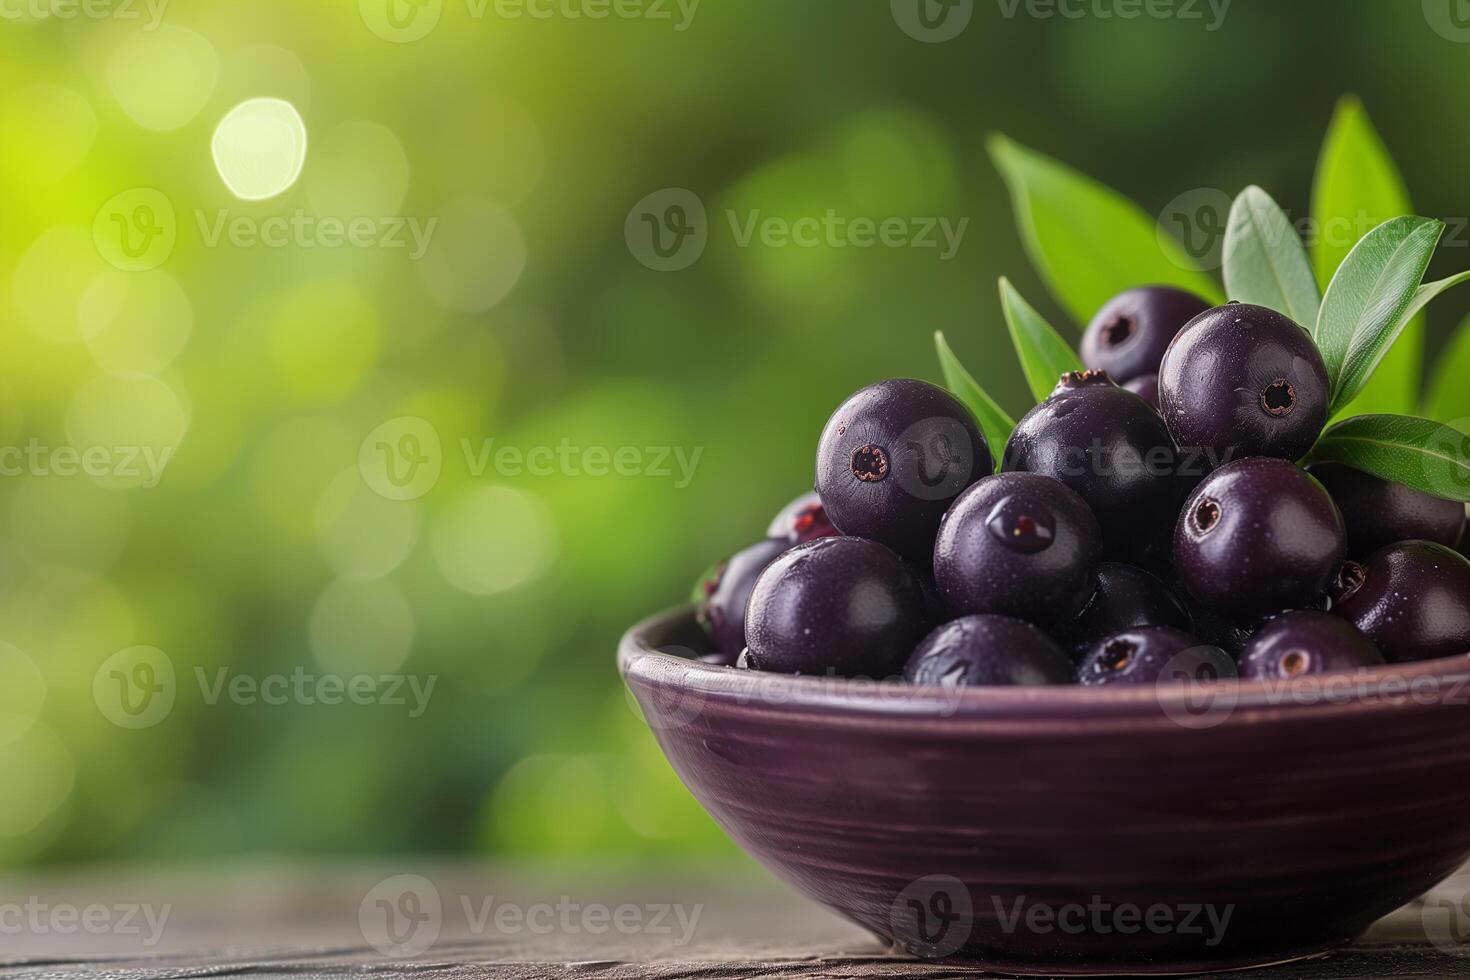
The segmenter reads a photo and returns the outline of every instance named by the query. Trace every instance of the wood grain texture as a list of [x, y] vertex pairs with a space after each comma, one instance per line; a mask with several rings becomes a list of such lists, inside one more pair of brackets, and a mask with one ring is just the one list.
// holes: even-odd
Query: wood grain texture
[[[889, 955], [877, 941], [747, 866], [712, 865], [656, 876], [605, 868], [574, 872], [412, 862], [393, 868], [226, 867], [185, 871], [89, 871], [0, 879], [0, 910], [169, 905], [171, 912], [158, 942], [148, 946], [136, 935], [13, 931], [15, 912], [0, 912], [0, 978], [88, 977], [142, 980], [206, 977], [298, 978], [341, 977], [525, 980], [547, 978], [744, 980], [748, 978], [941, 978], [987, 976], [981, 971]], [[1285, 980], [1450, 978], [1470, 976], [1470, 945], [1435, 945], [1426, 938], [1424, 908], [1416, 903], [1384, 919], [1359, 944], [1319, 959], [1214, 976]], [[701, 910], [688, 942], [646, 933], [593, 936], [575, 928], [542, 935], [475, 927], [464, 915], [492, 897], [496, 907], [563, 903], [579, 908], [681, 904]], [[364, 897], [383, 880], [406, 872], [424, 876], [443, 900], [443, 934], [426, 953], [407, 960], [383, 955], [367, 942], [357, 916]], [[1430, 907], [1463, 907], [1470, 894], [1470, 874], [1461, 874], [1429, 896]]]

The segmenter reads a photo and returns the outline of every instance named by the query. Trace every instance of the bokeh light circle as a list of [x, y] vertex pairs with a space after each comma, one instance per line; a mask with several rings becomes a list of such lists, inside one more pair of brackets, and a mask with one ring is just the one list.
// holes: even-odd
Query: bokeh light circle
[[211, 149], [216, 168], [226, 187], [236, 196], [244, 200], [264, 200], [277, 196], [290, 188], [300, 176], [307, 155], [307, 130], [302, 117], [291, 103], [283, 99], [265, 97], [249, 99], [237, 105], [222, 118], [213, 135]]
[[75, 764], [65, 744], [45, 725], [35, 725], [23, 736], [9, 744], [0, 755], [0, 785], [6, 786], [6, 805], [0, 808], [0, 838], [15, 838], [34, 831], [70, 797], [75, 783]]
[[113, 493], [77, 476], [44, 475], [28, 466], [29, 473], [13, 492], [10, 515], [12, 539], [20, 552], [34, 564], [65, 573], [99, 574], [110, 568], [122, 554], [130, 534], [132, 518], [125, 496]]
[[358, 389], [376, 363], [381, 345], [381, 328], [376, 305], [362, 290], [346, 282], [309, 283], [288, 295], [270, 322], [268, 342], [277, 374], [292, 393], [307, 401], [329, 401], [339, 399]]
[[416, 266], [420, 279], [433, 298], [446, 309], [462, 313], [482, 312], [495, 306], [513, 289], [524, 271], [527, 259], [527, 248], [519, 224], [511, 213], [499, 204], [478, 197], [462, 197], [449, 202], [436, 217], [437, 221], [426, 253]]
[[180, 397], [170, 385], [156, 378], [139, 375], [99, 377], [82, 386], [74, 395], [66, 412], [66, 430], [69, 444], [85, 455], [91, 453], [107, 460], [102, 472], [87, 472], [88, 477], [103, 486], [119, 489], [152, 488], [162, 480], [168, 464], [183, 440], [188, 427], [187, 412]]
[[303, 186], [315, 214], [343, 218], [368, 217], [381, 220], [398, 214], [409, 186], [410, 168], [406, 152], [394, 133], [382, 125], [367, 121], [350, 121], [335, 126], [315, 141], [311, 165], [304, 174]]
[[161, 271], [127, 274], [109, 269], [97, 276], [83, 295], [79, 311], [82, 335], [90, 352], [103, 369], [115, 374], [138, 373], [156, 375], [171, 363], [184, 347], [194, 326], [193, 305], [177, 280]]
[[321, 495], [316, 512], [316, 532], [319, 549], [327, 562], [338, 575], [347, 580], [369, 580], [384, 577], [405, 560], [417, 541], [419, 526], [418, 512], [415, 504], [386, 498], [365, 485], [357, 466], [343, 471]]
[[310, 625], [311, 646], [316, 660], [326, 670], [340, 675], [379, 674], [397, 670], [407, 658], [413, 645], [415, 626], [412, 609], [398, 588], [389, 581], [354, 582], [339, 580], [330, 584], [314, 604]]
[[466, 488], [432, 523], [430, 540], [434, 557], [446, 579], [456, 587], [471, 594], [488, 595], [504, 592], [537, 580], [551, 568], [557, 549], [557, 535], [553, 516], [544, 503], [531, 493], [503, 486], [489, 485]]
[[12, 282], [12, 294], [16, 310], [23, 322], [37, 335], [54, 343], [75, 343], [81, 339], [78, 313], [81, 297], [93, 279], [104, 267], [87, 232], [74, 225], [59, 225], [48, 230], [33, 241], [15, 265]]
[[39, 718], [45, 701], [47, 687], [44, 675], [34, 659], [23, 650], [11, 643], [0, 640], [0, 746], [13, 741], [27, 732]]
[[108, 85], [124, 112], [143, 128], [158, 131], [175, 130], [189, 123], [207, 104], [219, 77], [219, 59], [211, 43], [198, 33], [178, 25], [165, 24], [152, 31], [127, 33], [105, 65]]

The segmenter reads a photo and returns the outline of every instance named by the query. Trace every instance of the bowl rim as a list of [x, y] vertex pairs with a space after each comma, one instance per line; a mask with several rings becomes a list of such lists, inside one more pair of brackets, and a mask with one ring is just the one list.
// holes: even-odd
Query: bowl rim
[[[650, 616], [628, 629], [619, 642], [618, 663], [621, 676], [630, 687], [641, 685], [751, 710], [826, 717], [851, 716], [869, 724], [883, 719], [906, 720], [941, 718], [945, 723], [1117, 718], [1133, 721], [1159, 720], [1174, 728], [1212, 728], [1232, 718], [1260, 719], [1305, 711], [1346, 714], [1410, 710], [1444, 704], [1470, 704], [1470, 652], [1438, 659], [1390, 664], [1355, 672], [1283, 681], [1230, 679], [1199, 688], [1217, 694], [1203, 715], [1192, 709], [1194, 692], [1184, 684], [1152, 685], [1000, 687], [947, 687], [840, 677], [818, 677], [736, 669], [691, 659], [694, 648], [675, 641], [694, 635], [694, 604], [685, 604]], [[1206, 719], [1191, 725], [1190, 717]]]

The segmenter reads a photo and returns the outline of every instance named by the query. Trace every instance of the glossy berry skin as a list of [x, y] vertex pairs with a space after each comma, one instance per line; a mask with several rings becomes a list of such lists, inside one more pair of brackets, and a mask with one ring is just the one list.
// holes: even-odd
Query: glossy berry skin
[[1349, 554], [1354, 557], [1365, 557], [1385, 546], [1406, 540], [1427, 540], [1453, 548], [1458, 544], [1465, 527], [1464, 504], [1435, 497], [1401, 484], [1390, 482], [1342, 464], [1318, 463], [1308, 469], [1326, 488], [1343, 514], [1348, 536]]
[[1241, 656], [1258, 626], [1256, 622], [1241, 623], [1213, 611], [1197, 602], [1191, 596], [1187, 602], [1193, 626], [1193, 632], [1203, 643], [1221, 648], [1234, 657]]
[[1129, 382], [1142, 375], [1157, 374], [1166, 348], [1185, 324], [1211, 307], [1207, 301], [1187, 291], [1165, 286], [1147, 286], [1127, 290], [1117, 295], [1103, 306], [1085, 329], [1080, 348], [1081, 359], [1088, 369], [1105, 371], [1118, 383]]
[[1121, 387], [1136, 394], [1157, 411], [1159, 407], [1158, 374], [1146, 374], [1130, 380], [1122, 384]]
[[1031, 473], [1003, 473], [984, 478], [959, 497], [944, 518], [936, 540], [933, 564], [936, 586], [951, 615], [996, 614], [1051, 624], [1065, 624], [1077, 616], [1092, 596], [1102, 552], [1101, 528], [1082, 498], [1058, 480]]
[[833, 525], [842, 533], [879, 541], [911, 560], [927, 561], [941, 517], [956, 497], [975, 480], [994, 471], [993, 461], [986, 443], [968, 410], [944, 390], [922, 381], [901, 379], [880, 382], [856, 392], [829, 418], [818, 445], [815, 487]]
[[714, 644], [718, 653], [733, 659], [745, 646], [745, 616], [747, 603], [757, 577], [770, 562], [790, 546], [783, 540], [766, 539], [744, 549], [716, 567], [710, 576], [701, 584], [700, 590], [705, 594], [697, 609], [696, 618]]
[[1145, 627], [1165, 626], [1187, 631], [1191, 628], [1191, 617], [1180, 600], [1158, 577], [1143, 569], [1121, 563], [1105, 562], [1099, 567], [1096, 590], [1081, 615], [1059, 635], [1068, 648], [1079, 654], [1098, 642], [1126, 630]]
[[1037, 627], [1015, 618], [991, 615], [973, 615], [949, 622], [931, 632], [913, 652], [904, 669], [904, 677], [912, 683], [952, 687], [975, 686], [1032, 686], [1070, 683], [1073, 679], [1071, 665], [1063, 651]]
[[1401, 663], [1470, 653], [1470, 560], [1445, 546], [1428, 542], [1402, 542], [1379, 550], [1362, 563], [1362, 582], [1344, 596], [1333, 610], [1373, 641], [1388, 661]]
[[896, 675], [927, 629], [920, 586], [906, 564], [892, 550], [867, 539], [843, 536], [818, 538], [785, 551], [760, 574], [751, 595], [745, 621], [750, 664], [762, 670], [790, 673], [886, 678]]
[[1189, 633], [1165, 625], [1124, 631], [1099, 641], [1088, 650], [1078, 669], [1078, 680], [1084, 687], [1118, 684], [1152, 684], [1169, 681], [1227, 679], [1237, 676], [1234, 662], [1223, 650], [1205, 644]]
[[1297, 677], [1355, 670], [1384, 664], [1385, 660], [1375, 645], [1348, 622], [1328, 612], [1301, 610], [1286, 613], [1270, 621], [1255, 634], [1240, 661], [1240, 674], [1243, 679], [1287, 680]]
[[1290, 462], [1267, 458], [1249, 458], [1228, 464], [1209, 475], [1191, 495], [1180, 513], [1174, 541], [1174, 562], [1178, 577], [1197, 601], [1221, 615], [1241, 621], [1311, 604], [1326, 592], [1340, 568], [1347, 546], [1342, 518], [1326, 490], [1312, 476]]
[[828, 517], [818, 495], [813, 491], [798, 497], [780, 511], [772, 521], [767, 532], [767, 537], [786, 540], [791, 546], [820, 537], [837, 535], [839, 533]]
[[1166, 353], [1159, 374], [1160, 410], [1178, 446], [1209, 452], [1217, 465], [1241, 457], [1262, 456], [1296, 460], [1311, 450], [1326, 421], [1330, 394], [1327, 372], [1322, 359], [1307, 331], [1288, 318], [1264, 307], [1232, 302], [1196, 317], [1177, 336]]
[[1008, 472], [1030, 472], [1056, 478], [1078, 493], [1092, 510], [1103, 530], [1105, 553], [1112, 560], [1135, 560], [1160, 541], [1167, 541], [1184, 489], [1177, 475], [1178, 463], [1174, 442], [1160, 415], [1137, 396], [1114, 385], [1104, 373], [1074, 372], [1064, 375], [1051, 396], [1022, 417], [1006, 446], [1003, 469]]

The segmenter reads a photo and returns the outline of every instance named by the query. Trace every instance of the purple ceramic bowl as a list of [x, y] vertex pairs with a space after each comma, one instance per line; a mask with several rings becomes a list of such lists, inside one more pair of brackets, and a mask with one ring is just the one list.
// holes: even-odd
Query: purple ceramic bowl
[[1188, 973], [1278, 962], [1319, 952], [1358, 937], [1371, 923], [1448, 877], [1470, 857], [1470, 656], [1391, 666], [1332, 681], [1226, 682], [1211, 686], [951, 689], [740, 671], [690, 660], [703, 646], [690, 608], [657, 616], [629, 630], [620, 645], [620, 670], [673, 767], [706, 809], [745, 850], [797, 889], [883, 938], [919, 955], [963, 959], [1015, 974]]

